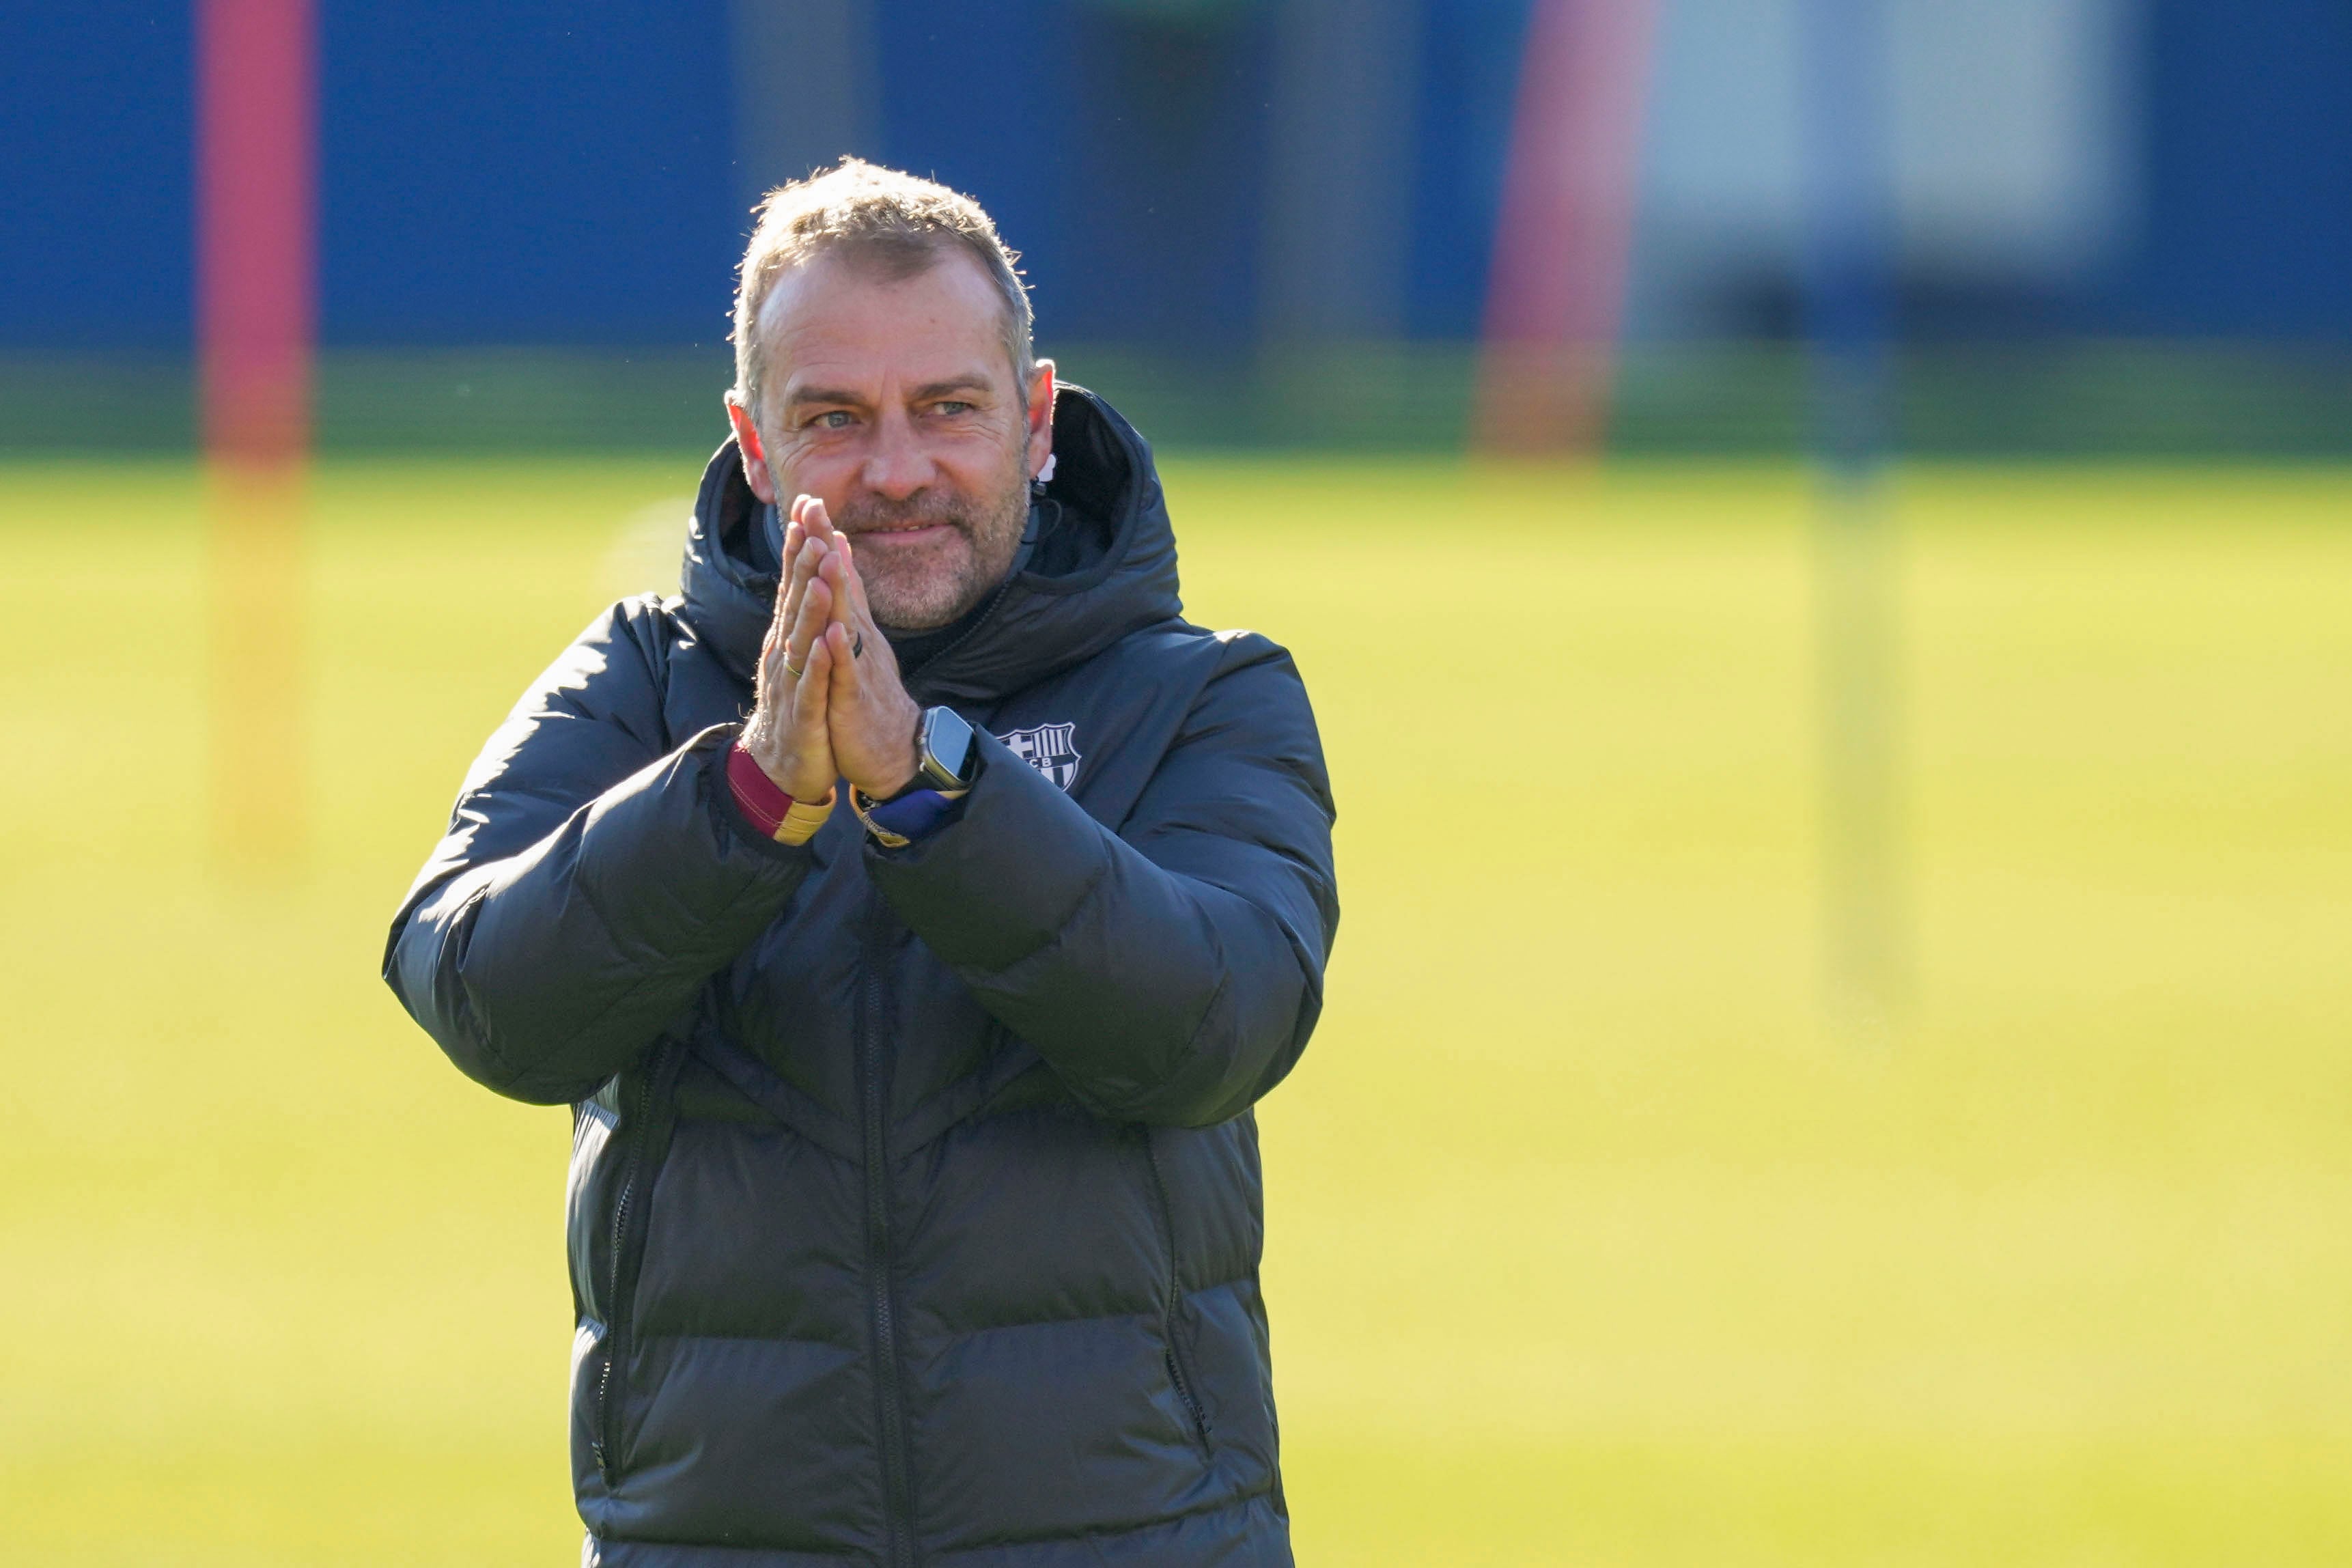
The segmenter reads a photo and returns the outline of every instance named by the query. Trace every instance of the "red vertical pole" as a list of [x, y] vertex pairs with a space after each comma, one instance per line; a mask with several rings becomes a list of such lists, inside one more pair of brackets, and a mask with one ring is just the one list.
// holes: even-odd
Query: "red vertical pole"
[[311, 0], [198, 0], [196, 7], [196, 330], [213, 573], [211, 774], [216, 851], [232, 868], [286, 866], [299, 858], [304, 829], [302, 531], [316, 316], [315, 41]]
[[1523, 54], [1486, 301], [1473, 435], [1477, 447], [1492, 452], [1595, 456], [1603, 439], [1626, 282], [1656, 0], [1535, 0]]
[[314, 59], [310, 0], [200, 0], [198, 10], [197, 304], [207, 452], [215, 459], [276, 465], [300, 461], [307, 447], [315, 292]]

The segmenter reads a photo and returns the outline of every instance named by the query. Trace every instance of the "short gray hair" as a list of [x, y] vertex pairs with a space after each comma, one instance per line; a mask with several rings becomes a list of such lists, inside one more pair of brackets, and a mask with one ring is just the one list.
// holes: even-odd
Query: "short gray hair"
[[1032, 305], [1014, 265], [1019, 255], [1003, 245], [992, 220], [974, 200], [931, 181], [846, 156], [835, 167], [773, 189], [755, 208], [759, 219], [740, 267], [734, 312], [736, 381], [728, 399], [757, 416], [763, 379], [757, 323], [765, 303], [784, 275], [826, 253], [837, 252], [891, 281], [913, 278], [929, 269], [950, 246], [961, 246], [982, 265], [1004, 303], [1003, 340], [1024, 404], [1034, 368]]

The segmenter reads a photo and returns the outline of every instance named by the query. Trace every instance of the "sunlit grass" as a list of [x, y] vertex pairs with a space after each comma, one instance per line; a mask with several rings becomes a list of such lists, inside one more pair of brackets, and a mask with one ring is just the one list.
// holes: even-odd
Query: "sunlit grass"
[[[1806, 491], [1787, 469], [1633, 468], [1599, 479], [1426, 464], [1171, 463], [1192, 613], [1287, 641], [1315, 693], [1340, 795], [1344, 921], [1325, 1024], [1297, 1076], [1265, 1105], [1271, 1299], [1292, 1501], [1307, 1563], [2331, 1563], [2352, 1548], [2352, 476], [2242, 471], [1953, 470], [1901, 482], [1918, 1005], [1899, 1039], [1864, 1049], [1818, 1026]], [[0, 1157], [0, 1495], [12, 1561], [86, 1563], [565, 1563], [577, 1552], [563, 1448], [562, 1114], [500, 1103], [450, 1070], [373, 978], [384, 925], [480, 737], [626, 572], [648, 570], [642, 508], [692, 489], [688, 461], [331, 465], [315, 483], [310, 871], [279, 888], [213, 879], [204, 860], [202, 547], [188, 471], [121, 465], [0, 468], [0, 567], [21, 617], [0, 678], [0, 1013], [8, 1044]]]

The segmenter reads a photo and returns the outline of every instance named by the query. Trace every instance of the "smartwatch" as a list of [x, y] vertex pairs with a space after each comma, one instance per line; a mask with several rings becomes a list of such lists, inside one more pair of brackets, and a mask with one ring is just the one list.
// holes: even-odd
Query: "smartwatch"
[[887, 801], [877, 803], [855, 788], [850, 792], [852, 807], [873, 837], [885, 848], [903, 848], [940, 824], [950, 814], [953, 803], [968, 792], [977, 773], [979, 752], [972, 727], [952, 710], [941, 705], [923, 711], [915, 734], [917, 763], [916, 774], [904, 790]]
[[906, 793], [925, 788], [945, 793], [970, 789], [977, 764], [978, 755], [973, 729], [961, 716], [947, 706], [933, 706], [921, 714], [916, 732], [917, 772]]

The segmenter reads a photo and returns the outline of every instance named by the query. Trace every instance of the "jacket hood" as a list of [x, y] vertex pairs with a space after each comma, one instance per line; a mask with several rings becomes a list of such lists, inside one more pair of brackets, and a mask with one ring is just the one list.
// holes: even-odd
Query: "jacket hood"
[[[1066, 384], [1058, 387], [1054, 414], [1054, 475], [1032, 507], [1027, 540], [1013, 574], [993, 594], [977, 622], [959, 639], [905, 674], [911, 694], [929, 702], [987, 704], [1092, 658], [1134, 631], [1181, 615], [1175, 540], [1149, 445], [1124, 419], [1090, 391]], [[753, 563], [752, 538], [764, 507], [749, 487], [737, 445], [731, 438], [717, 451], [706, 470], [689, 529], [681, 577], [683, 619], [738, 678], [751, 680], [774, 605], [778, 576]]]

